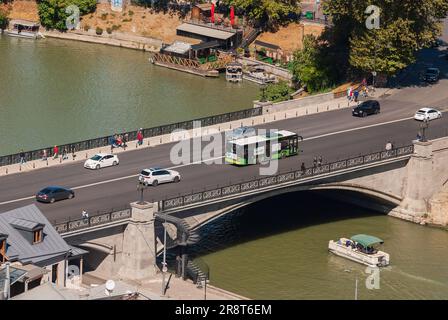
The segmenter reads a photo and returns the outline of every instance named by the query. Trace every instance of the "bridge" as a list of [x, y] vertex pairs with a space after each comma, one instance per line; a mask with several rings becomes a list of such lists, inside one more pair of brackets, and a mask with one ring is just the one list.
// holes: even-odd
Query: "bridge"
[[439, 217], [432, 215], [430, 203], [432, 197], [441, 191], [448, 182], [448, 137], [426, 142], [416, 141], [412, 144], [387, 151], [379, 151], [318, 166], [278, 173], [279, 174], [230, 184], [221, 187], [152, 202], [133, 203], [127, 208], [95, 215], [87, 219], [79, 219], [55, 224], [55, 228], [69, 243], [100, 254], [100, 258], [95, 258], [90, 263], [95, 265], [96, 269], [106, 276], [120, 275], [123, 279], [133, 275], [133, 280], [140, 280], [157, 272], [157, 258], [162, 253], [164, 240], [164, 228], [167, 229], [166, 245], [168, 249], [178, 248], [180, 274], [184, 277], [201, 271], [188, 258], [188, 247], [200, 241], [198, 229], [224, 215], [267, 198], [274, 198], [282, 194], [307, 191], [320, 191], [337, 190], [337, 200], [348, 202], [417, 223], [432, 223], [438, 221]]

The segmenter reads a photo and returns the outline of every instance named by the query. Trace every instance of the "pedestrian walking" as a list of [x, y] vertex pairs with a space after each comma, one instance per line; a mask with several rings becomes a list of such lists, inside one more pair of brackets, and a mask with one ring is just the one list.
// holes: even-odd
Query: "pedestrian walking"
[[85, 221], [86, 220], [89, 218], [89, 214], [84, 210], [82, 210], [82, 217]]
[[24, 149], [22, 149], [19, 156], [20, 156], [20, 164], [24, 164], [26, 162], [25, 158], [25, 154], [23, 150]]
[[53, 159], [54, 159], [58, 158], [59, 154], [59, 149], [57, 145], [55, 145], [53, 149]]
[[143, 143], [143, 137], [142, 128], [140, 128], [137, 134], [138, 145], [140, 145], [140, 147]]
[[358, 90], [355, 90], [353, 96], [354, 94], [354, 101], [357, 102], [358, 102], [359, 92]]
[[129, 137], [128, 133], [125, 133], [123, 137], [123, 148], [126, 149], [127, 147], [127, 142], [129, 141]]
[[66, 147], [64, 147], [62, 155], [62, 160], [67, 160], [68, 158], [67, 150]]
[[306, 170], [306, 168], [304, 162], [302, 162], [301, 166], [301, 170], [302, 174], [304, 174]]
[[314, 157], [313, 162], [313, 167], [316, 168], [317, 167], [317, 163], [318, 163], [317, 157]]
[[47, 151], [45, 148], [42, 152], [42, 161], [46, 161], [47, 159]]
[[72, 160], [74, 161], [76, 159], [75, 146], [72, 146], [71, 150], [72, 154]]
[[319, 168], [321, 165], [322, 167], [323, 161], [322, 156], [319, 156], [318, 163]]
[[388, 141], [385, 148], [387, 152], [388, 151], [389, 151], [393, 149], [393, 146], [391, 142], [389, 141]]

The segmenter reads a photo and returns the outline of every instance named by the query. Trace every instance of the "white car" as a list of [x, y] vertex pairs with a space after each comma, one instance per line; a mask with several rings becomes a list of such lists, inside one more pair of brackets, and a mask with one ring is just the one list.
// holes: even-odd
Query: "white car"
[[108, 154], [104, 153], [99, 153], [84, 162], [84, 168], [91, 169], [98, 169], [110, 166], [115, 166], [119, 164], [119, 160], [117, 156], [117, 155]]
[[431, 108], [422, 108], [415, 113], [414, 119], [420, 121], [428, 120], [428, 121], [441, 118], [442, 117], [442, 113], [439, 111], [435, 109]]
[[161, 183], [174, 182], [178, 183], [181, 179], [179, 172], [172, 170], [165, 169], [161, 168], [150, 168], [148, 169], [143, 169], [139, 176], [139, 182], [147, 186], [149, 185], [156, 186]]

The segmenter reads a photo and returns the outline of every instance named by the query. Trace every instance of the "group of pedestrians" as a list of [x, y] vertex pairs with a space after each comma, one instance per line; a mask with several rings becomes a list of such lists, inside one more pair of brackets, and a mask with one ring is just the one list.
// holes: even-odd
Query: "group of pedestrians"
[[110, 141], [111, 147], [111, 151], [114, 148], [123, 147], [121, 148], [126, 149], [129, 138], [128, 134], [127, 133], [125, 134], [113, 134], [115, 135], [111, 137]]
[[349, 102], [355, 101], [353, 102], [359, 103], [359, 96], [366, 98], [368, 97], [369, 91], [367, 84], [367, 80], [364, 78], [362, 81], [361, 86], [357, 89], [352, 88], [354, 87], [349, 87], [347, 90], [347, 98]]

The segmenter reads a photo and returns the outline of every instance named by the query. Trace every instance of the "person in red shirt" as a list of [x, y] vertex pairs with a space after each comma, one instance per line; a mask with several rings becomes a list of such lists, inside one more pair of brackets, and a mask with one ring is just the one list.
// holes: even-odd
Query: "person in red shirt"
[[141, 130], [141, 128], [138, 132], [137, 136], [138, 144], [141, 145], [143, 144], [143, 135]]
[[58, 158], [58, 154], [59, 150], [57, 146], [55, 145], [53, 149], [53, 154], [54, 154], [53, 158], [55, 159]]

